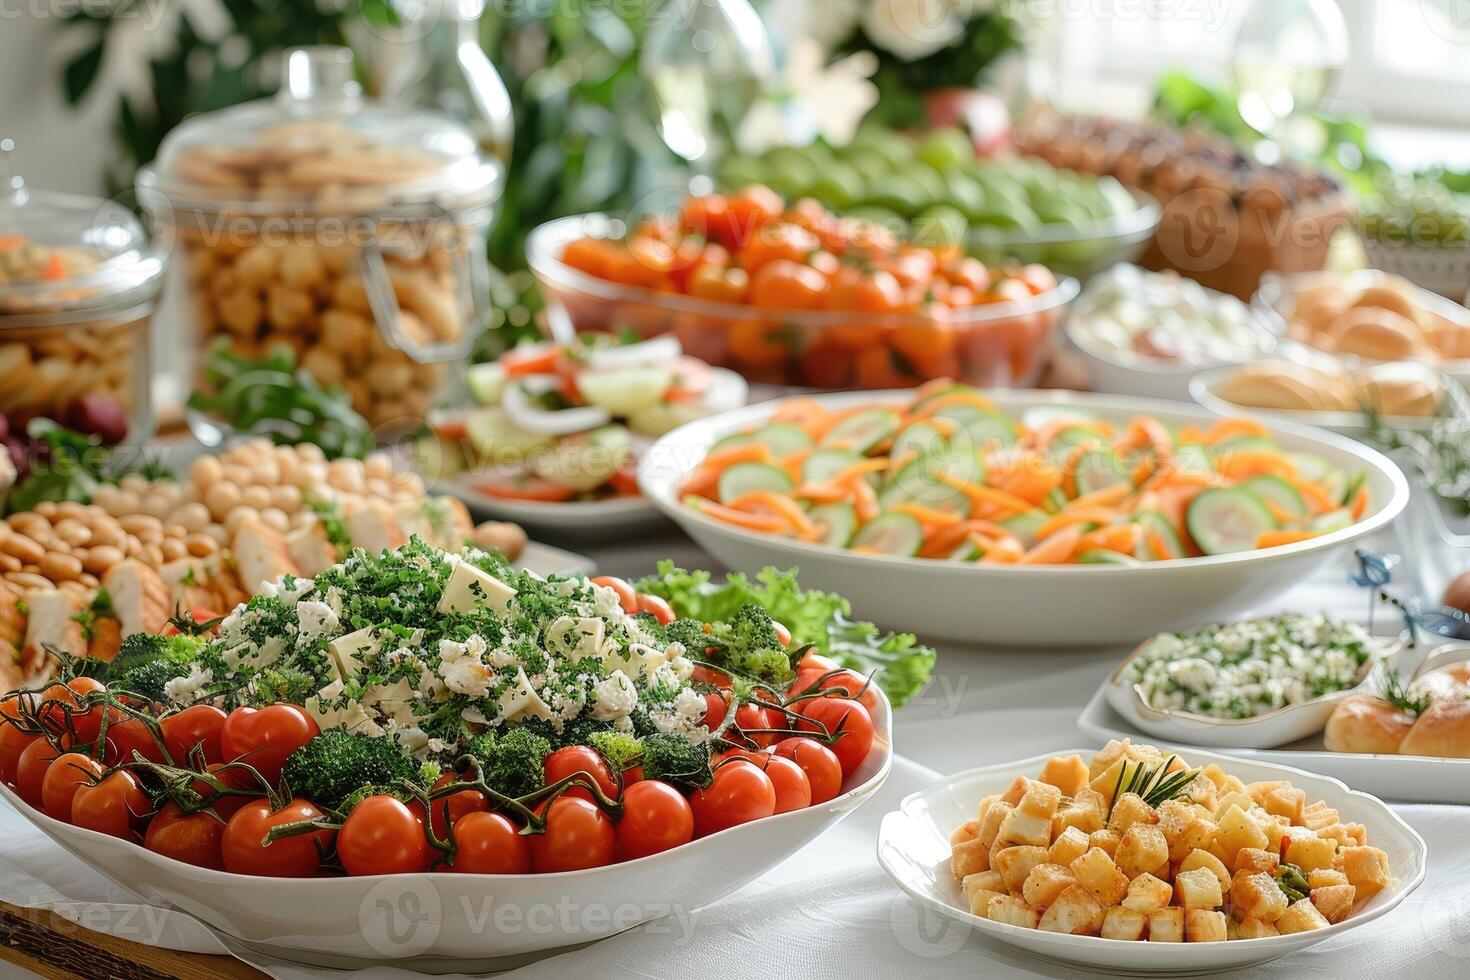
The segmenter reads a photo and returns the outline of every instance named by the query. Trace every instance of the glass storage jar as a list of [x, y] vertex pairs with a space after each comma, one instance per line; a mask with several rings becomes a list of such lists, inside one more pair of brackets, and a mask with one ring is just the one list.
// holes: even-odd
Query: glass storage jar
[[261, 355], [283, 344], [293, 349], [300, 365], [324, 385], [342, 385], [358, 410], [380, 431], [413, 427], [455, 379], [447, 365], [465, 358], [482, 324], [481, 306], [486, 292], [485, 237], [503, 179], [500, 163], [482, 157], [470, 132], [437, 114], [385, 107], [362, 97], [347, 49], [322, 45], [286, 51], [278, 95], [206, 115], [178, 127], [164, 142], [157, 162], [139, 172], [138, 193], [160, 232], [172, 234], [197, 339], [201, 367], [212, 344], [225, 344], [241, 355]]
[[14, 429], [34, 417], [47, 417], [74, 427], [142, 441], [151, 436], [153, 423], [150, 396], [150, 322], [164, 266], [161, 256], [150, 247], [143, 227], [127, 208], [104, 199], [31, 190], [11, 166], [12, 141], [0, 139], [0, 409]]

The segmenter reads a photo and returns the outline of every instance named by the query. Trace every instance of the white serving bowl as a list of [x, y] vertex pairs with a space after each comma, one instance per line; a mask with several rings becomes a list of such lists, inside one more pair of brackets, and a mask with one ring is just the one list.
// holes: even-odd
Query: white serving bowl
[[[750, 574], [767, 565], [800, 566], [804, 584], [845, 595], [866, 616], [887, 627], [965, 643], [1047, 646], [1134, 643], [1146, 635], [1230, 617], [1285, 591], [1357, 541], [1386, 526], [1406, 507], [1410, 489], [1396, 465], [1376, 451], [1341, 437], [1298, 426], [1278, 425], [1274, 433], [1284, 448], [1318, 454], [1336, 466], [1365, 472], [1373, 509], [1353, 526], [1295, 544], [1233, 554], [1122, 565], [984, 565], [858, 553], [735, 528], [681, 505], [676, 489], [718, 439], [765, 422], [782, 403], [766, 402], [688, 424], [663, 437], [643, 459], [638, 476], [643, 493], [719, 562]], [[1167, 424], [1211, 424], [1216, 418], [1198, 407], [1153, 400], [1052, 391], [987, 391], [998, 408], [1013, 415], [1033, 406], [1071, 405], [1117, 421], [1147, 413]], [[813, 397], [826, 408], [839, 409], [867, 403], [904, 404], [912, 391], [848, 392]]]
[[662, 527], [667, 528], [667, 521], [654, 505], [642, 496], [620, 496], [601, 500], [550, 502], [545, 503], [501, 498], [479, 491], [471, 485], [473, 474], [449, 477], [434, 483], [433, 490], [460, 499], [475, 515], [513, 522], [549, 535], [575, 535], [579, 541], [607, 541], [625, 538]]
[[686, 916], [758, 878], [846, 816], [876, 792], [889, 774], [893, 755], [890, 705], [880, 690], [873, 750], [844, 784], [844, 793], [827, 802], [734, 827], [660, 854], [597, 869], [549, 874], [483, 875], [435, 871], [427, 874], [293, 879], [254, 877], [195, 867], [167, 858], [130, 842], [60, 822], [28, 806], [7, 787], [0, 786], [4, 800], [83, 862], [153, 907], [177, 908], [251, 947], [280, 958], [336, 968], [361, 969], [391, 961], [431, 973], [507, 970], [561, 948], [589, 943], [664, 916]]
[[[1208, 943], [1148, 943], [1059, 934], [993, 922], [970, 914], [949, 868], [951, 830], [973, 817], [979, 802], [986, 795], [1004, 792], [1018, 773], [1033, 777], [1045, 760], [1063, 751], [960, 773], [908, 797], [882, 821], [877, 849], [879, 864], [905, 893], [935, 912], [970, 926], [978, 935], [1021, 948], [1043, 958], [1097, 970], [1129, 974], [1198, 974], [1247, 967], [1291, 954], [1371, 922], [1396, 907], [1423, 882], [1426, 871], [1427, 844], [1407, 823], [1374, 796], [1352, 790], [1338, 780], [1287, 767], [1183, 748], [1179, 754], [1192, 766], [1215, 762], [1246, 781], [1286, 779], [1305, 791], [1309, 801], [1321, 800], [1339, 811], [1343, 821], [1364, 824], [1370, 845], [1384, 850], [1398, 882], [1369, 899], [1343, 921], [1318, 930], [1277, 937]], [[1088, 758], [1095, 750], [1073, 750]]]

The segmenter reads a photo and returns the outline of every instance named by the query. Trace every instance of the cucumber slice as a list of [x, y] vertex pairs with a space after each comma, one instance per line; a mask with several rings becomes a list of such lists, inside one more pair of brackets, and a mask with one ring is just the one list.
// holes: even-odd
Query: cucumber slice
[[686, 423], [713, 414], [709, 407], [699, 402], [658, 402], [630, 414], [627, 421], [629, 428], [638, 433], [654, 437], [658, 437]]
[[632, 451], [629, 431], [622, 426], [610, 425], [599, 429], [562, 438], [550, 452], [538, 452], [529, 457], [530, 467], [535, 475], [549, 482], [583, 493], [588, 492], [607, 482], [623, 467]]
[[748, 444], [754, 441], [752, 432], [736, 432], [721, 438], [711, 445], [711, 453], [738, 445]]
[[1037, 533], [1040, 528], [1051, 516], [1044, 511], [1037, 509], [1011, 516], [1000, 521], [1001, 526], [1018, 538], [1022, 544], [1028, 547], [1036, 542]]
[[969, 498], [963, 491], [948, 483], [941, 477], [949, 477], [971, 482], [970, 475], [977, 473], [983, 474], [983, 469], [977, 458], [962, 453], [951, 457], [947, 454], [921, 457], [901, 467], [879, 496], [880, 507], [888, 508], [903, 503], [911, 503], [968, 517], [971, 509]]
[[429, 483], [452, 476], [465, 470], [467, 466], [459, 441], [447, 441], [432, 432], [412, 442], [413, 463], [416, 470]]
[[[989, 412], [972, 405], [959, 404], [943, 408], [935, 413], [935, 417], [951, 419], [960, 425], [974, 449], [979, 450], [994, 446], [1009, 446], [1015, 443], [1019, 434], [1013, 422], [997, 413]], [[959, 444], [963, 441], [957, 432], [951, 439], [952, 443]]]
[[1095, 413], [1079, 407], [1062, 405], [1041, 405], [1025, 409], [1021, 416], [1022, 423], [1027, 429], [1035, 430], [1059, 422], [1081, 422], [1085, 423], [1097, 421], [1098, 417]]
[[824, 448], [843, 448], [862, 454], [893, 436], [899, 427], [901, 417], [898, 412], [887, 409], [874, 409], [854, 414], [840, 422], [827, 432], [819, 444]]
[[1321, 482], [1333, 471], [1333, 467], [1325, 458], [1309, 453], [1294, 453], [1287, 454], [1289, 461], [1294, 465], [1299, 476], [1306, 480], [1316, 483]]
[[1058, 431], [1048, 445], [1047, 452], [1055, 460], [1064, 460], [1076, 447], [1095, 443], [1106, 445], [1106, 440], [1095, 431], [1078, 426], [1074, 426]]
[[1217, 555], [1252, 550], [1261, 533], [1274, 529], [1278, 526], [1265, 507], [1255, 495], [1239, 488], [1213, 488], [1202, 491], [1190, 503], [1186, 512], [1186, 521], [1191, 536], [1205, 555]]
[[1343, 506], [1351, 506], [1354, 498], [1358, 492], [1366, 483], [1366, 476], [1363, 472], [1358, 472], [1349, 479], [1340, 500]]
[[487, 407], [470, 411], [465, 417], [466, 436], [474, 452], [478, 465], [491, 465], [497, 461], [516, 460], [536, 450], [550, 447], [555, 441], [554, 436], [526, 431], [513, 424], [502, 408]]
[[874, 549], [883, 554], [909, 556], [915, 555], [923, 540], [922, 527], [917, 519], [905, 513], [889, 512], [880, 514], [862, 527], [851, 540], [851, 547], [864, 547]]
[[1343, 500], [1346, 495], [1349, 482], [1349, 477], [1344, 471], [1333, 469], [1318, 482], [1331, 499]]
[[864, 458], [857, 453], [842, 449], [822, 449], [811, 453], [804, 461], [802, 467], [802, 478], [805, 483], [818, 484], [825, 483], [850, 466]]
[[1352, 526], [1355, 522], [1351, 512], [1344, 507], [1318, 515], [1308, 523], [1309, 530], [1325, 533], [1341, 530]]
[[1042, 510], [1048, 514], [1057, 514], [1068, 502], [1066, 495], [1058, 488], [1053, 488], [1042, 501]]
[[1130, 478], [1125, 467], [1112, 450], [1106, 447], [1098, 447], [1082, 451], [1073, 470], [1073, 478], [1078, 496], [1089, 494], [1118, 484], [1128, 482]]
[[948, 445], [946, 437], [936, 425], [926, 421], [921, 421], [909, 425], [896, 435], [890, 451], [891, 456], [898, 458], [911, 454], [923, 455], [945, 449]]
[[972, 540], [967, 540], [956, 548], [947, 556], [947, 560], [961, 562], [973, 562], [985, 557], [985, 549]]
[[731, 465], [720, 475], [717, 492], [721, 503], [728, 504], [745, 493], [757, 490], [768, 490], [785, 493], [793, 489], [793, 482], [785, 471], [773, 465], [757, 462], [744, 462]]
[[507, 383], [507, 374], [505, 368], [496, 361], [472, 365], [467, 368], [465, 379], [467, 388], [477, 403], [481, 405], [498, 405]]
[[822, 542], [830, 547], [845, 548], [851, 540], [857, 521], [854, 506], [845, 502], [834, 502], [815, 507], [808, 513], [813, 521], [826, 526]]
[[615, 416], [626, 417], [646, 408], [660, 403], [674, 382], [674, 372], [667, 367], [658, 365], [638, 365], [626, 367], [583, 371], [578, 374], [576, 380], [577, 389], [587, 403], [603, 408]]
[[1106, 564], [1133, 566], [1141, 564], [1137, 559], [1119, 552], [1106, 549], [1091, 549], [1078, 556], [1078, 562], [1092, 564]]
[[[1140, 537], [1135, 553], [1137, 558], [1148, 561], [1172, 559], [1185, 557], [1185, 551], [1176, 531], [1170, 521], [1162, 512], [1155, 510], [1145, 510], [1139, 512], [1135, 518], [1145, 532]], [[1150, 543], [1151, 532], [1156, 532], [1164, 541], [1168, 550], [1168, 554], [1160, 554]]]
[[1260, 475], [1249, 479], [1240, 484], [1241, 488], [1250, 491], [1262, 499], [1271, 502], [1290, 515], [1293, 520], [1304, 519], [1308, 513], [1307, 504], [1298, 491], [1282, 478], [1271, 475]]
[[786, 423], [776, 423], [761, 428], [750, 434], [753, 440], [765, 444], [777, 458], [809, 448], [812, 444], [812, 440], [806, 432], [797, 426]]

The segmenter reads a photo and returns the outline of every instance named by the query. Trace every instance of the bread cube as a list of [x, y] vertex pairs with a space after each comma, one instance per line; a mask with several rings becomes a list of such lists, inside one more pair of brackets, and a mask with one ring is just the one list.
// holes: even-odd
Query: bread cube
[[1257, 810], [1252, 812], [1251, 816], [1256, 819], [1267, 839], [1266, 849], [1279, 855], [1286, 839], [1286, 833], [1290, 826], [1284, 817], [1267, 814], [1263, 811]]
[[1097, 935], [1101, 929], [1105, 916], [1105, 908], [1097, 899], [1091, 891], [1079, 884], [1073, 884], [1061, 892], [1040, 918], [1038, 928], [1052, 932], [1077, 935]]
[[1023, 776], [1017, 776], [1006, 790], [1000, 797], [1000, 801], [1004, 802], [1013, 807], [1019, 804], [1032, 782]]
[[970, 820], [959, 826], [951, 833], [950, 838], [951, 845], [974, 839], [978, 828], [978, 822], [975, 820]]
[[1237, 855], [1235, 865], [1235, 872], [1245, 871], [1274, 873], [1278, 868], [1280, 864], [1279, 852], [1254, 848], [1244, 848]]
[[1078, 754], [1064, 757], [1053, 757], [1044, 765], [1038, 778], [1042, 782], [1058, 788], [1062, 795], [1073, 796], [1088, 783], [1088, 769], [1084, 760]]
[[1061, 791], [1054, 786], [1043, 782], [1032, 782], [1017, 807], [1019, 813], [1044, 820], [1049, 827], [1051, 819], [1056, 812], [1061, 799]]
[[1334, 839], [1314, 838], [1292, 838], [1287, 846], [1285, 860], [1300, 867], [1305, 872], [1323, 869], [1333, 869], [1339, 844]]
[[1049, 851], [1048, 862], [1066, 867], [1070, 866], [1071, 862], [1086, 852], [1090, 846], [1088, 835], [1075, 827], [1068, 827], [1053, 841]]
[[1305, 807], [1298, 822], [1314, 831], [1340, 823], [1338, 810], [1327, 806], [1324, 801], [1317, 801]]
[[1310, 888], [1328, 887], [1332, 885], [1349, 884], [1347, 877], [1344, 873], [1334, 868], [1323, 868], [1309, 871], [1306, 875]]
[[1021, 844], [1041, 846], [1049, 846], [1052, 839], [1050, 814], [1043, 817], [1026, 813], [1018, 807], [1006, 814], [995, 840], [996, 844]]
[[1261, 828], [1241, 807], [1231, 804], [1219, 817], [1216, 841], [1224, 855], [1223, 860], [1227, 867], [1234, 869], [1239, 851], [1248, 848], [1265, 849], [1268, 843], [1268, 838]]
[[1121, 841], [1120, 835], [1111, 830], [1104, 829], [1092, 832], [1089, 836], [1089, 847], [1101, 849], [1111, 857], [1116, 854], [1117, 849]]
[[1194, 850], [1178, 866], [1176, 874], [1203, 868], [1210, 870], [1220, 882], [1222, 890], [1227, 889], [1231, 886], [1231, 874], [1219, 857], [1207, 851], [1201, 850]]
[[1129, 887], [1129, 880], [1119, 869], [1107, 852], [1100, 848], [1092, 847], [1082, 856], [1073, 861], [1070, 868], [1079, 883], [1093, 893], [1103, 908], [1119, 904]]
[[1047, 849], [1039, 846], [1023, 846], [1006, 847], [993, 855], [992, 866], [1001, 876], [1008, 890], [1012, 892], [1020, 892], [1027, 878], [1036, 866], [1046, 862], [1047, 858]]
[[1365, 846], [1367, 842], [1366, 828], [1357, 823], [1349, 824], [1338, 823], [1316, 830], [1316, 836], [1335, 841], [1339, 847], [1346, 847]]
[[1220, 793], [1215, 784], [1207, 779], [1197, 778], [1186, 787], [1184, 797], [1190, 802], [1203, 807], [1211, 814], [1215, 813]]
[[1176, 862], [1181, 861], [1194, 850], [1208, 848], [1213, 841], [1218, 829], [1213, 819], [1202, 815], [1199, 807], [1179, 801], [1169, 801], [1159, 808], [1159, 827], [1168, 843], [1170, 860]]
[[1288, 904], [1286, 896], [1270, 873], [1263, 872], [1239, 872], [1231, 884], [1231, 895], [1233, 914], [1239, 919], [1255, 918], [1267, 922], [1276, 922], [1287, 910]]
[[1152, 911], [1148, 916], [1148, 942], [1184, 942], [1184, 908], [1168, 907]]
[[1294, 902], [1274, 923], [1279, 933], [1285, 935], [1308, 931], [1326, 927], [1330, 924], [1309, 898]]
[[1069, 827], [1074, 827], [1085, 833], [1091, 833], [1104, 828], [1104, 808], [1092, 799], [1075, 798], [1070, 804], [1061, 807], [1053, 819], [1053, 834], [1059, 834]]
[[1113, 906], [1106, 910], [1101, 931], [1101, 938], [1108, 939], [1135, 941], [1141, 940], [1147, 925], [1147, 913], [1123, 906]]
[[1108, 821], [1108, 828], [1123, 834], [1135, 823], [1153, 824], [1159, 820], [1154, 810], [1138, 795], [1130, 792], [1122, 794], [1114, 805]]
[[1255, 801], [1246, 793], [1242, 791], [1224, 793], [1217, 801], [1216, 815], [1217, 819], [1225, 813], [1230, 807], [1235, 806], [1248, 814], [1255, 806]]
[[996, 801], [986, 810], [983, 818], [979, 820], [975, 838], [980, 841], [988, 848], [992, 846], [999, 834], [1000, 828], [1005, 818], [1014, 809], [1013, 805], [1000, 801]]
[[978, 806], [975, 821], [977, 824], [984, 819], [986, 813], [991, 806], [999, 800], [999, 794], [993, 794], [983, 798]]
[[993, 921], [1025, 928], [1037, 928], [1040, 916], [1021, 897], [1006, 895], [991, 898], [985, 912], [985, 917]]
[[1279, 935], [1279, 931], [1274, 924], [1255, 919], [1247, 919], [1238, 923], [1231, 922], [1227, 927], [1227, 938], [1232, 939], [1245, 939], [1266, 938]]
[[953, 845], [950, 863], [951, 872], [958, 881], [970, 875], [989, 870], [989, 848], [978, 840], [972, 839]]
[[1355, 887], [1357, 900], [1365, 900], [1393, 883], [1387, 856], [1381, 849], [1367, 846], [1341, 848], [1338, 852], [1335, 866], [1345, 874], [1350, 884]]
[[1223, 894], [1221, 884], [1213, 872], [1207, 868], [1199, 868], [1176, 875], [1174, 882], [1175, 904], [1186, 909], [1217, 909], [1223, 904]]
[[1167, 875], [1169, 864], [1169, 850], [1164, 834], [1157, 826], [1140, 822], [1132, 824], [1123, 835], [1115, 855], [1115, 860], [1121, 871], [1131, 879], [1146, 873]]
[[1050, 906], [1063, 891], [1077, 883], [1076, 877], [1068, 868], [1052, 863], [1044, 863], [1036, 866], [1027, 877], [1022, 888], [1022, 894], [1026, 901], [1035, 907], [1044, 908]]
[[1329, 924], [1334, 924], [1344, 919], [1349, 915], [1356, 900], [1356, 888], [1350, 884], [1343, 884], [1311, 888], [1309, 895], [1311, 901]]
[[1151, 874], [1145, 873], [1133, 879], [1121, 904], [1125, 908], [1145, 914], [1169, 905], [1174, 893], [1174, 888], [1166, 881]]
[[1305, 791], [1295, 787], [1286, 781], [1268, 781], [1248, 785], [1247, 789], [1252, 798], [1268, 813], [1285, 817], [1292, 822], [1299, 822], [1306, 804]]
[[1198, 908], [1186, 908], [1184, 915], [1185, 935], [1186, 941], [1191, 943], [1208, 942], [1222, 942], [1227, 940], [1227, 919], [1223, 912]]
[[986, 871], [966, 876], [961, 883], [962, 892], [972, 913], [983, 917], [989, 895], [1008, 894], [1007, 890], [999, 874], [993, 871]]

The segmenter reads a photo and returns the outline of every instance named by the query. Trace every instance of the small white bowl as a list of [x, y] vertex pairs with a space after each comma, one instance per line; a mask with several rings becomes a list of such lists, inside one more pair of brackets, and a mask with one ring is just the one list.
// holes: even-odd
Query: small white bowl
[[1317, 930], [1277, 937], [1208, 943], [1149, 943], [1060, 934], [1003, 924], [971, 915], [949, 868], [951, 830], [973, 817], [979, 802], [986, 795], [1004, 792], [1017, 774], [1034, 776], [1046, 759], [1074, 751], [1086, 758], [1096, 750], [1064, 751], [959, 773], [908, 797], [882, 821], [877, 849], [879, 863], [898, 887], [921, 904], [943, 916], [972, 927], [976, 935], [1012, 945], [1046, 959], [1091, 969], [1135, 975], [1210, 973], [1264, 963], [1304, 949], [1364, 925], [1393, 910], [1425, 880], [1427, 847], [1420, 835], [1377, 798], [1348, 788], [1340, 781], [1293, 768], [1189, 749], [1179, 752], [1190, 766], [1213, 762], [1247, 782], [1285, 778], [1307, 793], [1307, 800], [1320, 800], [1339, 811], [1344, 822], [1363, 823], [1370, 844], [1386, 852], [1397, 883], [1377, 894], [1341, 922]]

